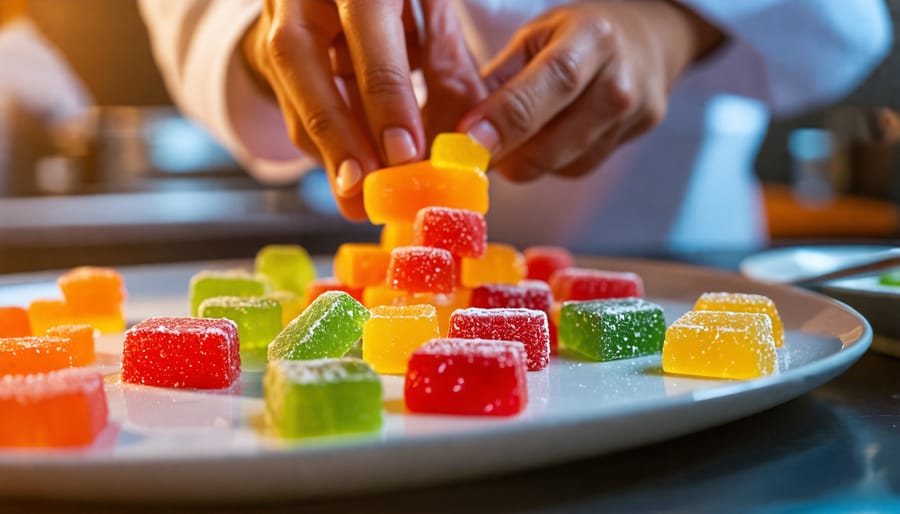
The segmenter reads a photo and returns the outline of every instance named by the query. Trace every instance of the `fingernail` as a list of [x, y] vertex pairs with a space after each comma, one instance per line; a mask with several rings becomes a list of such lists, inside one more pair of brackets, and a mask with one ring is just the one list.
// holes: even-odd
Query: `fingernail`
[[341, 163], [338, 169], [336, 179], [336, 185], [340, 195], [346, 195], [359, 182], [362, 177], [361, 167], [357, 161], [353, 159], [347, 159]]
[[416, 146], [412, 136], [406, 129], [400, 128], [390, 128], [383, 131], [383, 143], [388, 162], [392, 166], [408, 162], [416, 158], [417, 154]]
[[493, 152], [497, 149], [500, 140], [498, 131], [490, 121], [483, 119], [473, 126], [467, 133], [470, 136], [490, 151]]

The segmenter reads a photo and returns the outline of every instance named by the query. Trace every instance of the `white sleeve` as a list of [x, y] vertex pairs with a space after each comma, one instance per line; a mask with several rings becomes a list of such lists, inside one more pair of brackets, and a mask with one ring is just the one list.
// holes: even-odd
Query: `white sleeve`
[[889, 52], [892, 38], [890, 18], [884, 0], [678, 0], [726, 32], [731, 39], [724, 49], [684, 77], [683, 86], [704, 88], [713, 92], [729, 93], [752, 97], [764, 101], [776, 114], [788, 114], [842, 98], [862, 81]]
[[153, 52], [168, 88], [175, 101], [183, 111], [206, 126], [258, 180], [268, 183], [285, 183], [295, 180], [309, 169], [318, 166], [315, 161], [298, 150], [290, 140], [281, 112], [276, 102], [264, 94], [253, 81], [249, 72], [239, 55], [239, 43], [245, 32], [261, 13], [262, 1], [255, 0], [140, 0], [141, 13], [150, 33]]

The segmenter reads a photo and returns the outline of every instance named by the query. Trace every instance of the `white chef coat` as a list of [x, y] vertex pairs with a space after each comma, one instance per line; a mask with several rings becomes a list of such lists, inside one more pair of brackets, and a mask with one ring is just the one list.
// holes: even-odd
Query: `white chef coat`
[[[681, 0], [730, 35], [727, 46], [691, 69], [671, 94], [668, 116], [659, 127], [616, 152], [600, 169], [579, 180], [545, 177], [527, 184], [511, 184], [495, 173], [491, 180], [490, 238], [518, 244], [562, 244], [581, 251], [651, 251], [707, 248], [746, 249], [760, 245], [766, 238], [753, 162], [771, 114], [787, 114], [835, 100], [857, 85], [888, 52], [891, 41], [890, 19], [883, 0]], [[261, 182], [293, 181], [316, 164], [291, 144], [277, 105], [259, 91], [238, 57], [237, 43], [261, 10], [260, 0], [141, 0], [141, 9], [151, 33], [154, 52], [176, 101], [186, 112], [203, 122]], [[465, 36], [477, 59], [483, 63], [504, 46], [517, 27], [547, 9], [566, 2], [559, 0], [457, 0]]]

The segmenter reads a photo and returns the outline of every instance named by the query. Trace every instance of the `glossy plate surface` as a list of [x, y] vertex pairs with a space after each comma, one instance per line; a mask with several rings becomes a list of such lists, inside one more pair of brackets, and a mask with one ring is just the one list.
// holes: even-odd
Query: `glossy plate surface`
[[[799, 246], [774, 249], [753, 255], [743, 260], [740, 266], [741, 273], [751, 279], [772, 283], [782, 283], [798, 278], [831, 271], [838, 268], [863, 262], [882, 252], [895, 248], [886, 246]], [[814, 289], [848, 304], [858, 311], [871, 323], [876, 335], [873, 349], [900, 357], [900, 321], [896, 318], [900, 304], [900, 287], [880, 284], [878, 274], [866, 276], [845, 278], [816, 285]]]
[[[776, 302], [786, 325], [786, 344], [779, 352], [779, 374], [745, 382], [697, 379], [662, 375], [659, 356], [604, 363], [586, 363], [564, 355], [553, 360], [548, 370], [528, 374], [530, 405], [522, 415], [505, 419], [411, 415], [403, 412], [402, 377], [384, 377], [386, 421], [382, 433], [361, 437], [284, 442], [263, 435], [261, 425], [262, 404], [259, 373], [245, 373], [237, 391], [177, 391], [122, 384], [117, 379], [122, 336], [105, 337], [100, 343], [100, 367], [106, 374], [112, 424], [92, 447], [76, 451], [0, 451], [0, 495], [111, 500], [199, 500], [220, 501], [302, 497], [414, 486], [546, 465], [660, 441], [743, 417], [794, 398], [834, 377], [858, 359], [872, 341], [871, 328], [855, 311], [826, 297], [791, 288], [756, 283], [735, 275], [681, 265], [648, 261], [598, 258], [582, 260], [581, 265], [605, 269], [637, 271], [644, 278], [648, 298], [664, 306], [668, 323], [689, 309], [698, 295], [707, 291], [736, 291], [766, 294]], [[245, 261], [122, 268], [129, 289], [128, 314], [132, 323], [150, 315], [184, 315], [188, 311], [186, 294], [189, 276], [200, 269], [237, 267]], [[22, 304], [37, 296], [55, 296], [54, 274], [5, 277], [0, 282], [0, 304]]]

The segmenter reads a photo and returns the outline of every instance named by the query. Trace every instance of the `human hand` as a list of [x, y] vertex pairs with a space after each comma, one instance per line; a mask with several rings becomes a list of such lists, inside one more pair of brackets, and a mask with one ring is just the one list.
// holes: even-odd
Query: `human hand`
[[291, 139], [300, 148], [325, 164], [341, 212], [349, 219], [365, 219], [362, 198], [362, 180], [367, 173], [386, 165], [391, 166], [421, 159], [425, 152], [425, 128], [410, 78], [411, 69], [421, 61], [430, 94], [445, 94], [452, 99], [444, 105], [457, 106], [443, 111], [455, 113], [454, 121], [471, 106], [471, 102], [463, 104], [460, 99], [473, 97], [460, 92], [484, 91], [481, 80], [466, 51], [460, 52], [465, 47], [449, 0], [421, 0], [428, 36], [420, 43], [410, 2], [403, 0], [266, 0], [263, 13], [244, 38], [243, 55], [258, 79], [271, 89], [283, 112]]
[[696, 15], [666, 0], [634, 0], [627, 2], [596, 2], [572, 4], [551, 10], [526, 25], [513, 38], [510, 43], [483, 71], [492, 94], [459, 121], [457, 129], [469, 133], [492, 151], [492, 166], [511, 180], [526, 181], [547, 174], [575, 177], [595, 169], [619, 146], [656, 126], [666, 113], [668, 93], [684, 69], [692, 62], [715, 48], [722, 40], [721, 33]]

